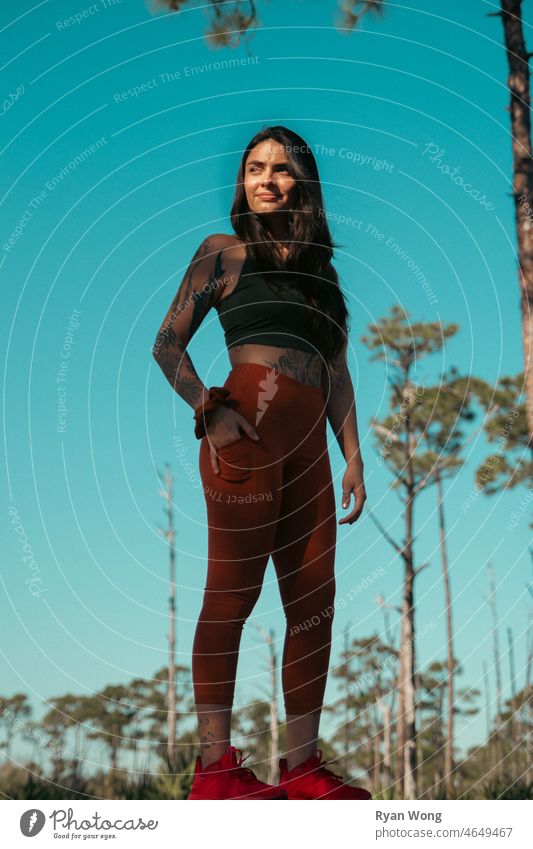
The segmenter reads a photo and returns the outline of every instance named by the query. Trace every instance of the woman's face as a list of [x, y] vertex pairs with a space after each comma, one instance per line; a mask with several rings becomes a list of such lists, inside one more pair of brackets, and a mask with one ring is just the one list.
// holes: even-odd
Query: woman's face
[[294, 208], [297, 194], [297, 185], [296, 181], [289, 172], [289, 165], [284, 146], [272, 139], [267, 139], [250, 150], [245, 166], [244, 185], [247, 202], [250, 210], [259, 214], [271, 213]]

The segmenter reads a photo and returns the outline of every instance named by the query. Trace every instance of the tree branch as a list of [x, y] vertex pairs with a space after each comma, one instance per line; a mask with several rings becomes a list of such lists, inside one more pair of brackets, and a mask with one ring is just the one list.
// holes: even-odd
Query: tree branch
[[397, 552], [401, 555], [403, 551], [403, 546], [401, 546], [392, 538], [381, 524], [378, 519], [374, 517], [373, 511], [368, 510], [370, 517], [374, 522], [380, 531], [387, 540]]

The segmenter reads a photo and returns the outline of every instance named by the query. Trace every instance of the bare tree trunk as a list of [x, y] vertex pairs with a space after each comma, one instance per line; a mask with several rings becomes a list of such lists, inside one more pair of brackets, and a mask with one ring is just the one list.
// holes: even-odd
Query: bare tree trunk
[[[413, 592], [414, 572], [410, 555], [406, 558], [402, 605], [402, 616], [404, 620], [403, 639], [400, 652], [403, 657], [403, 678], [401, 684], [400, 691], [403, 695], [404, 711], [404, 733], [405, 737], [403, 750], [404, 770], [404, 796], [408, 799], [417, 799], [417, 763], [415, 713], [415, 656], [414, 633], [414, 607]], [[407, 513], [411, 514], [411, 508], [408, 504]]]
[[269, 762], [267, 783], [275, 784], [278, 765], [279, 751], [279, 719], [277, 703], [277, 660], [274, 641], [275, 632], [272, 628], [267, 632], [264, 628], [254, 621], [253, 623], [267, 644], [269, 652], [269, 665], [271, 686], [270, 705], [270, 739]]
[[488, 566], [489, 588], [489, 593], [488, 600], [491, 610], [493, 625], [493, 634], [494, 662], [496, 682], [496, 705], [498, 717], [498, 725], [500, 721], [502, 710], [502, 682], [498, 633], [498, 623], [496, 601], [495, 593], [494, 572], [492, 565], [489, 562]]
[[[421, 567], [415, 571], [413, 563], [413, 528], [414, 486], [411, 480], [407, 488], [405, 514], [406, 535], [404, 544], [399, 551], [404, 563], [404, 573], [401, 612], [401, 632], [399, 656], [397, 730], [397, 754], [396, 769], [397, 791], [401, 798], [417, 799], [416, 699], [415, 629], [414, 624], [414, 578]], [[412, 479], [411, 462], [406, 462], [408, 476]], [[408, 451], [413, 451], [413, 446], [409, 445], [411, 435], [408, 429]]]
[[392, 780], [391, 742], [391, 736], [392, 712], [390, 708], [386, 703], [383, 697], [378, 698], [378, 704], [381, 710], [383, 718], [383, 782], [386, 788], [390, 787]]
[[441, 474], [437, 468], [436, 479], [438, 498], [439, 531], [446, 609], [447, 649], [448, 692], [446, 724], [446, 739], [444, 763], [445, 788], [449, 798], [453, 790], [453, 776], [454, 762], [453, 755], [454, 733], [454, 664], [452, 615], [450, 582], [449, 578], [447, 549], [445, 533], [445, 525], [443, 491]]
[[[416, 728], [416, 706], [417, 684], [415, 651], [414, 580], [416, 576], [427, 563], [415, 568], [413, 547], [414, 505], [416, 496], [420, 490], [420, 484], [415, 485], [414, 459], [417, 446], [409, 409], [414, 397], [414, 385], [409, 381], [408, 371], [411, 362], [409, 358], [404, 366], [404, 383], [402, 387], [395, 386], [396, 397], [400, 396], [405, 435], [402, 445], [404, 455], [401, 481], [406, 493], [404, 504], [405, 538], [403, 545], [397, 544], [371, 513], [371, 517], [402, 558], [404, 566], [403, 587], [401, 609], [401, 634], [399, 654], [397, 742], [397, 791], [401, 798], [416, 799], [418, 794]], [[379, 426], [373, 425], [378, 430]]]
[[379, 787], [381, 782], [382, 758], [382, 742], [383, 730], [381, 726], [377, 727], [374, 742], [374, 748], [372, 772], [372, 782], [374, 787]]
[[[113, 744], [111, 751], [111, 773], [114, 781], [115, 774], [117, 770], [118, 760], [118, 745]], [[113, 735], [116, 740], [116, 735], [113, 730]]]
[[492, 566], [489, 562], [488, 567], [489, 589], [488, 601], [491, 608], [493, 628], [494, 662], [496, 682], [496, 709], [497, 713], [495, 731], [497, 755], [497, 766], [501, 761], [501, 753], [500, 749], [501, 743], [500, 727], [502, 712], [502, 682], [500, 660], [498, 632], [498, 623], [495, 592], [494, 575], [494, 571]]
[[138, 741], [135, 736], [138, 732], [136, 728], [133, 733], [134, 737], [132, 744], [133, 751], [132, 766], [132, 772], [135, 778], [134, 780], [137, 780], [137, 774], [138, 752]]
[[531, 671], [533, 663], [533, 618], [530, 612], [528, 619], [528, 626], [526, 632], [526, 651], [527, 659], [526, 664], [525, 685], [527, 689], [531, 682]]
[[[387, 703], [382, 695], [379, 699], [378, 703], [383, 715], [384, 740], [383, 763], [383, 781], [386, 788], [391, 787], [393, 774], [392, 765], [392, 746], [393, 716], [395, 696], [395, 689], [393, 688], [391, 694], [390, 704]], [[394, 653], [394, 643], [390, 628], [389, 617], [386, 606], [384, 602], [384, 598], [380, 595], [378, 598], [378, 603], [382, 611], [384, 619], [384, 628], [388, 643], [389, 652]]]
[[[531, 783], [533, 774], [533, 732], [531, 728], [530, 722], [533, 717], [531, 707], [529, 710], [525, 710], [525, 728], [526, 750], [526, 768], [525, 779], [527, 783]], [[527, 697], [530, 692], [531, 670], [533, 654], [533, 618], [531, 613], [528, 614], [528, 625], [526, 631], [526, 642], [527, 660], [525, 680], [525, 691]]]
[[531, 727], [531, 721], [533, 718], [533, 713], [530, 707], [529, 710], [525, 710], [525, 727], [526, 735], [525, 733], [526, 743], [526, 772], [525, 777], [528, 784], [533, 780], [533, 731]]
[[175, 556], [172, 499], [172, 480], [169, 476], [168, 518], [169, 564], [169, 658], [168, 681], [168, 756], [173, 771], [175, 767], [176, 715], [176, 681], [175, 658], [175, 620], [176, 614], [175, 591]]
[[402, 613], [400, 633], [400, 642], [399, 665], [397, 689], [398, 695], [396, 749], [397, 754], [396, 763], [396, 780], [398, 788], [398, 793], [402, 799], [404, 792], [404, 750], [405, 728], [404, 705], [404, 692], [403, 683], [405, 675], [404, 669], [405, 663], [405, 656], [401, 649], [405, 641], [405, 623], [402, 605]]
[[271, 682], [270, 717], [270, 756], [269, 769], [267, 783], [275, 784], [278, 765], [279, 751], [279, 722], [277, 702], [277, 662], [274, 643], [274, 630], [270, 629], [268, 641], [269, 651]]
[[533, 194], [530, 103], [530, 78], [529, 59], [533, 54], [527, 52], [523, 33], [521, 0], [501, 0], [501, 12], [491, 14], [502, 18], [509, 73], [507, 81], [510, 97], [511, 133], [513, 157], [513, 189], [518, 248], [519, 282], [521, 297], [522, 327], [527, 421], [530, 447], [533, 452]]
[[169, 543], [169, 653], [168, 672], [167, 705], [167, 754], [171, 771], [175, 771], [176, 761], [176, 702], [175, 635], [176, 606], [175, 597], [175, 538], [173, 508], [173, 478], [170, 471], [167, 463], [164, 477], [165, 489], [159, 492], [166, 502], [165, 510], [167, 521], [167, 527], [160, 530]]
[[507, 632], [509, 651], [510, 672], [511, 694], [511, 705], [509, 727], [512, 753], [511, 754], [511, 772], [513, 779], [519, 778], [518, 759], [519, 750], [515, 750], [515, 743], [518, 743], [519, 738], [518, 734], [517, 723], [516, 678], [515, 670], [514, 649], [512, 630], [509, 626]]
[[12, 742], [14, 737], [13, 730], [12, 732], [13, 727], [12, 723], [6, 724], [6, 744], [5, 748], [6, 756], [6, 762], [9, 762], [11, 759], [11, 752]]
[[80, 722], [76, 722], [75, 732], [74, 737], [74, 759], [76, 762], [79, 760], [80, 754], [79, 750], [80, 748]]
[[[414, 499], [414, 474], [412, 464], [416, 451], [408, 408], [405, 414], [405, 430], [406, 436], [404, 445], [405, 453], [407, 490], [405, 512], [405, 544], [402, 551], [404, 566], [404, 577], [402, 603], [402, 641], [400, 647], [400, 663], [401, 675], [400, 692], [403, 702], [403, 728], [404, 798], [417, 799], [416, 699], [415, 625], [414, 620], [414, 582], [415, 574], [413, 555]], [[412, 388], [406, 372], [404, 390], [404, 398], [410, 398]]]
[[438, 790], [438, 799], [443, 799], [443, 790], [445, 787], [447, 793], [446, 749], [444, 749], [444, 758], [439, 754], [442, 752], [444, 737], [444, 693], [443, 689], [439, 688], [437, 704], [437, 720], [436, 743], [437, 757], [439, 761], [438, 771], [440, 774], [440, 779], [437, 784]]
[[372, 783], [374, 787], [380, 787], [381, 779], [383, 759], [382, 754], [382, 742], [384, 730], [380, 721], [379, 701], [380, 697], [379, 691], [379, 687], [375, 688], [375, 703], [373, 707], [374, 722], [375, 728], [374, 742], [373, 761], [370, 772], [372, 779]]
[[491, 746], [490, 740], [491, 738], [490, 701], [490, 695], [488, 673], [486, 664], [484, 660], [483, 665], [483, 671], [485, 694], [485, 701], [487, 745], [487, 757], [486, 768], [488, 774], [492, 769]]
[[[345, 767], [348, 769], [348, 765], [350, 750], [350, 718], [349, 697], [347, 694], [344, 703], [344, 715], [343, 738], [343, 750]], [[349, 657], [349, 626], [348, 623], [345, 627], [343, 635], [344, 649], [344, 654], [347, 671], [348, 673]]]

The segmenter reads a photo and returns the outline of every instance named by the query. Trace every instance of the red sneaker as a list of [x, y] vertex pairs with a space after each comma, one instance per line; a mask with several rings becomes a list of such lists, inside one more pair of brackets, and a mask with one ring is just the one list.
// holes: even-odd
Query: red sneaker
[[307, 760], [288, 771], [286, 758], [281, 758], [279, 762], [280, 770], [280, 786], [286, 790], [288, 799], [337, 799], [346, 800], [350, 799], [367, 800], [372, 798], [370, 792], [362, 788], [350, 786], [344, 783], [341, 776], [336, 774], [327, 768], [322, 762], [322, 753], [321, 749], [316, 749], [316, 755], [312, 755]]
[[241, 765], [248, 756], [237, 758], [237, 753], [242, 757], [242, 751], [230, 745], [223, 756], [217, 761], [203, 768], [200, 754], [196, 758], [194, 778], [188, 800], [261, 799], [287, 799], [287, 793], [277, 785], [270, 785], [259, 780], [250, 768]]

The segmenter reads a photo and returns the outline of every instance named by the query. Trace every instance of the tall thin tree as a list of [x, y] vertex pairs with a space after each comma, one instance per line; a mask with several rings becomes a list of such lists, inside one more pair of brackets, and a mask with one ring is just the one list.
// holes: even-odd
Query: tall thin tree
[[176, 645], [176, 594], [175, 571], [175, 540], [173, 494], [173, 487], [174, 479], [168, 463], [165, 463], [165, 473], [158, 472], [164, 487], [158, 492], [165, 501], [164, 511], [167, 521], [166, 527], [157, 527], [168, 543], [169, 569], [169, 632], [168, 636], [169, 646], [168, 684], [167, 742], [168, 760], [172, 771], [174, 771], [176, 762], [176, 667], [175, 663]]
[[417, 798], [416, 703], [415, 610], [414, 592], [415, 578], [427, 564], [415, 565], [414, 548], [414, 509], [417, 497], [427, 482], [427, 469], [431, 459], [419, 446], [427, 423], [419, 410], [424, 398], [412, 376], [413, 367], [424, 357], [441, 349], [445, 341], [457, 332], [458, 326], [453, 324], [410, 322], [406, 310], [394, 305], [389, 316], [369, 326], [370, 335], [362, 337], [362, 341], [374, 352], [373, 359], [385, 361], [391, 373], [390, 414], [380, 421], [373, 419], [372, 424], [381, 449], [382, 457], [394, 475], [393, 488], [402, 492], [403, 518], [405, 537], [400, 545], [369, 510], [370, 515], [387, 541], [393, 546], [403, 562], [402, 612], [400, 654], [397, 779], [407, 799]]
[[[390, 693], [385, 696], [381, 696], [377, 701], [383, 717], [383, 732], [384, 736], [383, 751], [383, 781], [386, 789], [388, 789], [392, 783], [392, 738], [394, 727], [394, 722], [393, 717], [395, 706], [395, 697], [398, 692], [399, 680], [397, 677], [397, 685], [391, 688]], [[398, 653], [394, 645], [394, 641], [390, 626], [390, 618], [387, 610], [392, 609], [401, 614], [401, 609], [393, 605], [387, 605], [383, 596], [379, 594], [376, 599], [378, 605], [382, 611], [384, 622], [384, 631], [386, 638], [386, 643], [389, 653], [389, 657], [395, 657]]]
[[444, 482], [456, 474], [464, 465], [461, 453], [468, 440], [463, 432], [461, 425], [474, 419], [475, 413], [471, 403], [475, 394], [484, 390], [487, 384], [473, 376], [461, 377], [453, 367], [436, 386], [424, 388], [423, 402], [417, 410], [423, 425], [422, 436], [429, 450], [430, 465], [428, 469], [426, 485], [435, 483], [437, 492], [437, 508], [446, 615], [447, 670], [447, 699], [442, 706], [446, 724], [444, 768], [444, 785], [449, 798], [453, 793], [455, 697], [454, 680], [457, 665], [453, 649], [453, 632], [452, 601], [447, 537], [445, 527]]
[[496, 718], [495, 731], [496, 753], [497, 768], [499, 768], [501, 761], [501, 753], [502, 741], [500, 732], [502, 720], [502, 681], [500, 657], [496, 595], [494, 576], [494, 570], [490, 562], [487, 567], [488, 575], [489, 591], [487, 599], [491, 612], [492, 624], [494, 668], [496, 685]]
[[499, 722], [501, 717], [502, 709], [502, 680], [499, 643], [498, 626], [498, 621], [494, 572], [493, 566], [490, 562], [487, 567], [489, 588], [487, 599], [491, 611], [492, 621], [493, 646], [494, 666], [496, 685], [496, 708]]
[[270, 709], [270, 734], [269, 763], [267, 783], [272, 784], [276, 782], [276, 778], [278, 766], [279, 750], [279, 719], [277, 699], [277, 657], [275, 649], [275, 633], [272, 628], [267, 631], [255, 621], [253, 623], [267, 645], [269, 658], [268, 663], [270, 683], [269, 701]]
[[[507, 633], [509, 657], [511, 693], [509, 723], [509, 728], [511, 743], [511, 747], [513, 754], [516, 744], [516, 727], [517, 701], [516, 678], [516, 671], [514, 653], [514, 646], [512, 628], [508, 626]], [[517, 769], [519, 764], [513, 756], [511, 762], [511, 773], [514, 780], [518, 777]]]
[[488, 13], [488, 17], [497, 16], [502, 20], [508, 68], [507, 84], [510, 96], [510, 107], [513, 166], [513, 192], [518, 249], [519, 282], [522, 323], [522, 340], [524, 356], [524, 378], [526, 397], [529, 446], [533, 453], [533, 167], [531, 136], [530, 73], [529, 62], [533, 54], [527, 50], [523, 29], [521, 0], [501, 0], [501, 11]]
[[487, 762], [486, 766], [487, 772], [490, 772], [492, 766], [491, 753], [491, 745], [492, 725], [490, 715], [490, 708], [491, 704], [490, 699], [490, 689], [488, 671], [487, 665], [485, 661], [483, 661], [483, 674], [485, 697], [486, 735], [487, 733], [487, 745], [486, 749], [487, 753]]

